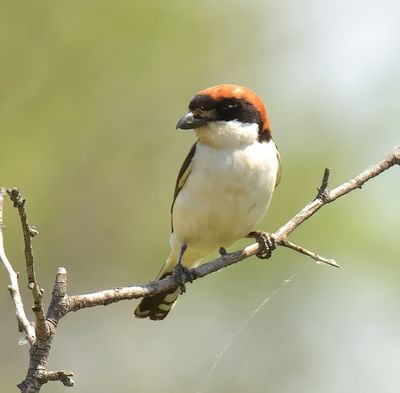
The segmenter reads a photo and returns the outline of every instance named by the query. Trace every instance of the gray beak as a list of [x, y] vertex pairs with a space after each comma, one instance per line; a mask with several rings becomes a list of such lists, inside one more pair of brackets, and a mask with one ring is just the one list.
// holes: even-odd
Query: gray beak
[[177, 129], [181, 129], [186, 130], [194, 129], [202, 126], [209, 122], [211, 120], [204, 118], [195, 116], [192, 112], [189, 112], [183, 116], [178, 122], [176, 126]]

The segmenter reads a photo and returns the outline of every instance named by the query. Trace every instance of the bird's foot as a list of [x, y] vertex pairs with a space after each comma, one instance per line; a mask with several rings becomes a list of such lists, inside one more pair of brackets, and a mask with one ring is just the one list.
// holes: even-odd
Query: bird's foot
[[268, 259], [272, 256], [272, 252], [276, 247], [276, 243], [274, 238], [269, 233], [258, 230], [257, 231], [249, 232], [248, 237], [255, 238], [259, 245], [259, 250], [256, 256], [261, 259]]
[[180, 288], [182, 294], [186, 292], [186, 287], [185, 283], [188, 281], [192, 283], [193, 281], [193, 276], [190, 269], [186, 267], [185, 267], [180, 263], [179, 263], [175, 266], [174, 273], [176, 281]]

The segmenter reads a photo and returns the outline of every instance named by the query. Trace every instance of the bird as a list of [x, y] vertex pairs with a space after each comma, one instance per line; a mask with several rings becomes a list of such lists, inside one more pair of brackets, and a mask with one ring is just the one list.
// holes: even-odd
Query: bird
[[205, 89], [194, 95], [189, 104], [189, 111], [178, 121], [176, 128], [182, 130], [193, 130], [197, 140], [192, 146], [183, 163], [176, 182], [171, 211], [170, 254], [155, 280], [159, 280], [174, 274], [177, 278], [177, 287], [155, 295], [143, 298], [134, 313], [136, 318], [149, 318], [153, 320], [162, 320], [167, 316], [180, 294], [184, 291], [185, 273], [190, 268], [197, 267], [206, 256], [217, 250], [222, 254], [238, 239], [246, 237], [254, 237], [264, 247], [258, 256], [261, 258], [270, 256], [274, 245], [271, 237], [267, 236], [265, 232], [254, 230], [266, 213], [273, 193], [280, 180], [280, 155], [277, 147], [273, 140], [267, 110], [261, 98], [248, 88], [234, 84], [220, 84]]

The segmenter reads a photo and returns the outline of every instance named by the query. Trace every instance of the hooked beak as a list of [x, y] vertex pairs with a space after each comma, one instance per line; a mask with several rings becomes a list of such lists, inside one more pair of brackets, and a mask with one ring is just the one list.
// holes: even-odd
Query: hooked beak
[[210, 119], [205, 118], [194, 115], [192, 112], [189, 112], [183, 116], [178, 122], [176, 126], [176, 129], [188, 130], [193, 129], [200, 127], [204, 125], [210, 121]]

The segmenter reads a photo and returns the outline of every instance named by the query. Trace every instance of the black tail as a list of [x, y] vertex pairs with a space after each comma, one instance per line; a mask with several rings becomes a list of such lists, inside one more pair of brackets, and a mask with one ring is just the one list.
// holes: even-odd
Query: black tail
[[[168, 314], [172, 308], [178, 297], [180, 293], [180, 288], [174, 288], [173, 289], [160, 293], [156, 295], [144, 298], [142, 300], [135, 310], [134, 315], [138, 318], [146, 318], [148, 317], [152, 320], [163, 320]], [[164, 274], [157, 279], [162, 279], [171, 274], [170, 272]]]

